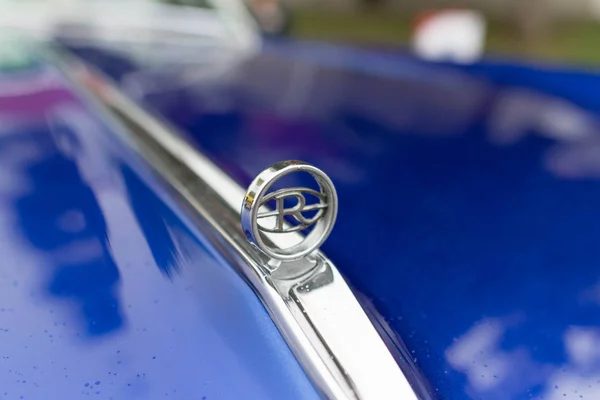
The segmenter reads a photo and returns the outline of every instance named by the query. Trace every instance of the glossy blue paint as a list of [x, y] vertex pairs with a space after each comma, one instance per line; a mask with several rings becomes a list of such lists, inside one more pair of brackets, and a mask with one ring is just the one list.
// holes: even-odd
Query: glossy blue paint
[[[244, 185], [265, 166], [282, 159], [301, 159], [315, 164], [332, 176], [340, 198], [338, 224], [323, 248], [358, 291], [375, 307], [399, 340], [415, 374], [433, 399], [600, 399], [600, 115], [600, 75], [545, 65], [516, 64], [490, 60], [472, 66], [434, 65], [404, 55], [384, 54], [325, 45], [280, 42], [267, 45], [262, 53], [238, 65], [233, 74], [200, 81], [183, 89], [167, 84], [142, 99], [191, 134], [195, 143]], [[155, 87], [162, 76], [137, 74], [137, 87]], [[163, 69], [162, 82], [177, 82], [181, 68]]]
[[215, 257], [200, 233], [190, 227], [143, 164], [121, 144], [113, 130], [55, 69], [32, 54], [29, 65], [0, 72], [0, 400], [19, 399], [62, 400], [86, 398], [111, 399], [314, 399], [319, 398], [255, 294], [231, 268]]

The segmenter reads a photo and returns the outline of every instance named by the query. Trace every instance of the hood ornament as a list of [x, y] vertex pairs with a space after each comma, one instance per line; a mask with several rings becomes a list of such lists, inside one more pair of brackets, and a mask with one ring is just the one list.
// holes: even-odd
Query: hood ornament
[[[250, 185], [245, 194], [241, 212], [241, 222], [245, 236], [258, 249], [273, 259], [280, 261], [293, 261], [298, 260], [316, 251], [331, 233], [337, 214], [337, 195], [331, 179], [319, 169], [305, 162], [290, 160], [276, 163], [259, 174]], [[270, 188], [283, 177], [302, 172], [310, 174], [318, 184], [319, 190], [302, 187], [289, 187], [269, 192]], [[284, 243], [275, 236], [295, 235], [295, 243], [284, 247], [269, 244], [266, 242]], [[300, 236], [296, 233], [311, 229], [309, 233], [298, 242]]]

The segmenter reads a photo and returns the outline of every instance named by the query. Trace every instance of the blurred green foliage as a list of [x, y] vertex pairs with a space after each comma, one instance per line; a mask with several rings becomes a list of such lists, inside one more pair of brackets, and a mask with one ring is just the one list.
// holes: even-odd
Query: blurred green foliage
[[[413, 18], [405, 14], [387, 10], [349, 11], [299, 9], [294, 11], [294, 19], [291, 34], [299, 38], [365, 45], [408, 47]], [[554, 23], [548, 34], [532, 43], [522, 39], [511, 24], [498, 21], [488, 21], [486, 49], [488, 53], [549, 60], [591, 66], [600, 65], [600, 22], [590, 21], [575, 21]]]

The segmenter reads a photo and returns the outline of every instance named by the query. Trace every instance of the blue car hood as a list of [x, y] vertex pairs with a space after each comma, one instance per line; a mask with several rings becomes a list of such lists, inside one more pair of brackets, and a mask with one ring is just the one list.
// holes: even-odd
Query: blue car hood
[[254, 292], [210, 247], [206, 238], [186, 219], [177, 204], [138, 156], [119, 139], [120, 128], [42, 54], [33, 48], [9, 67], [4, 57], [0, 66], [0, 399], [70, 400], [87, 398], [110, 399], [318, 399], [318, 395]]
[[600, 398], [600, 96], [600, 75], [541, 65], [520, 65], [492, 60], [469, 66], [426, 64], [407, 55], [382, 54], [330, 46], [287, 42], [267, 44], [263, 51], [213, 79], [178, 85], [185, 71], [194, 72], [194, 66], [134, 75], [139, 68], [125, 59], [80, 49], [80, 54], [108, 72], [128, 90], [135, 86], [149, 89], [139, 99], [188, 133], [194, 143], [245, 186], [266, 166], [284, 159], [302, 159], [324, 169], [335, 182], [340, 200], [338, 222], [324, 249], [363, 299], [366, 308], [372, 307], [383, 318], [379, 321], [401, 351], [406, 370], [423, 397], [451, 399]]

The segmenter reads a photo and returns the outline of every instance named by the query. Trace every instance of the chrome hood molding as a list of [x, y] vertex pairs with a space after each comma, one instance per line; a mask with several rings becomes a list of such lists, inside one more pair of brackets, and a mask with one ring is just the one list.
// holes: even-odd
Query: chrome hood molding
[[[58, 60], [67, 75], [86, 90], [84, 92], [114, 124], [120, 139], [133, 148], [160, 176], [191, 222], [207, 235], [214, 253], [226, 260], [254, 289], [307, 374], [324, 397], [330, 399], [416, 399], [417, 397], [394, 359], [335, 266], [316, 248], [322, 241], [320, 237], [311, 242], [317, 246], [301, 247], [302, 257], [274, 258], [250, 243], [240, 224], [240, 205], [247, 203], [248, 197], [243, 188], [187, 142], [171, 128], [130, 100], [106, 79], [80, 62], [66, 55]], [[268, 233], [260, 243], [277, 256], [283, 246], [276, 234]], [[331, 226], [325, 225], [316, 232], [316, 236], [329, 233]], [[299, 232], [291, 232], [299, 240], [304, 240]]]

